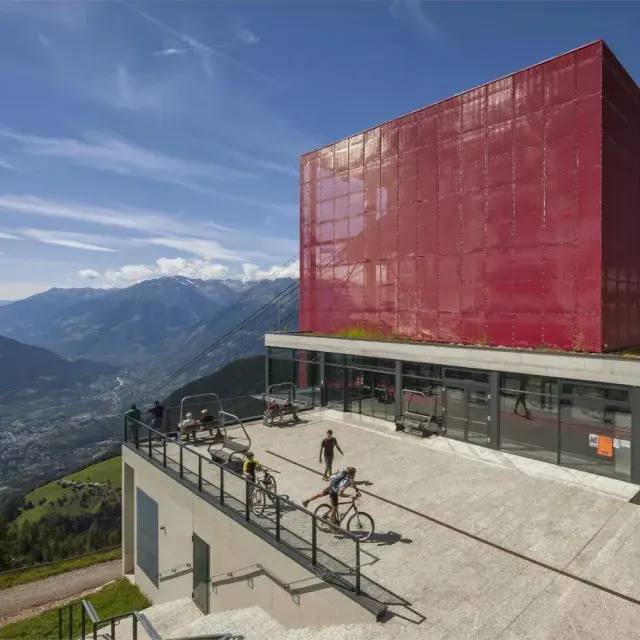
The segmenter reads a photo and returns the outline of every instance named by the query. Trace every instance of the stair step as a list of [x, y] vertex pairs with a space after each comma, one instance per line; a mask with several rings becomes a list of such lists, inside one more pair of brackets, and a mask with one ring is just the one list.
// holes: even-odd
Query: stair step
[[285, 631], [283, 627], [266, 613], [262, 608], [256, 606], [248, 608], [231, 610], [207, 615], [190, 624], [177, 628], [165, 637], [174, 638], [191, 637], [217, 633], [229, 633], [235, 636], [241, 636], [246, 640], [262, 640], [266, 639], [275, 640]]

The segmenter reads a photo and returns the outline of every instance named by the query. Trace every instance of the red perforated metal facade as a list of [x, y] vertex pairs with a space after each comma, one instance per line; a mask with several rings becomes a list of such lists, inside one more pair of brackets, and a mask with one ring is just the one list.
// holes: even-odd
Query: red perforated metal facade
[[[332, 334], [351, 331], [425, 341], [601, 351], [639, 343], [638, 285], [640, 252], [635, 251], [640, 183], [637, 88], [601, 41], [470, 91], [303, 156], [301, 166], [301, 329]], [[608, 274], [603, 295], [603, 263]], [[603, 224], [603, 176], [606, 218]], [[603, 174], [603, 103], [605, 129]], [[603, 100], [603, 67], [607, 97]], [[635, 116], [633, 131], [627, 124]]]

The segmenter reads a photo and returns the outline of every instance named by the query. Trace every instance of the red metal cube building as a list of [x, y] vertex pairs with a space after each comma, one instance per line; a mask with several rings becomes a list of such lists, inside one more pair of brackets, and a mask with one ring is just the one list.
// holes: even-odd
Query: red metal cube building
[[303, 156], [301, 163], [301, 330], [337, 335], [359, 328], [366, 335], [445, 343], [478, 344], [602, 352], [640, 344], [639, 284], [640, 272], [640, 90], [604, 42], [599, 41], [425, 108]]

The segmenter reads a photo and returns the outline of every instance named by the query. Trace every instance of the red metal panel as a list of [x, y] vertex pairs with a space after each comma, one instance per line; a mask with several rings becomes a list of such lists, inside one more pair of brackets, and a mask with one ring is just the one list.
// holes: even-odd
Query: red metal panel
[[301, 163], [301, 328], [322, 332], [343, 331], [360, 324], [373, 334], [399, 335], [419, 340], [528, 347], [549, 347], [598, 351], [640, 342], [640, 259], [632, 244], [640, 231], [640, 122], [638, 89], [600, 41], [305, 155]]
[[606, 46], [603, 53], [603, 92], [602, 115], [603, 119], [602, 166], [602, 264], [603, 348], [609, 350], [640, 344], [640, 328], [638, 324], [638, 274], [640, 270], [640, 253], [637, 246], [640, 230], [640, 90]]

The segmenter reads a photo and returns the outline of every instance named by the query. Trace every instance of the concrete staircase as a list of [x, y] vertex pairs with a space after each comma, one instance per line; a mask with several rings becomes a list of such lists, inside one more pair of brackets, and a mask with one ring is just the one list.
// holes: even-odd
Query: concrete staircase
[[[257, 606], [220, 612], [204, 616], [188, 597], [187, 598], [152, 606], [143, 612], [163, 640], [196, 637], [205, 635], [229, 633], [239, 640], [396, 640], [400, 637], [404, 640], [423, 640], [425, 631], [420, 627], [399, 625], [395, 623], [380, 624], [370, 623], [301, 628], [287, 630], [262, 609]], [[115, 640], [133, 640], [132, 620], [124, 620], [117, 625]], [[112, 640], [109, 627], [100, 630], [100, 640]], [[147, 635], [138, 625], [138, 640], [149, 640]]]

